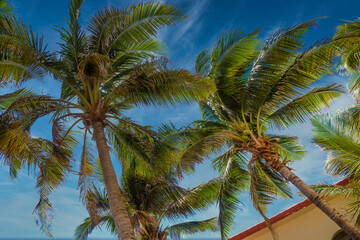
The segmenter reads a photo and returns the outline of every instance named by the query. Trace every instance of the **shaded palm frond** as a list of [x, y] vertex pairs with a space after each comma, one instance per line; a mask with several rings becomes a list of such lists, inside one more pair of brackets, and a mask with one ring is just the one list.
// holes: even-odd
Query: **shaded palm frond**
[[171, 238], [179, 240], [179, 238], [180, 240], [182, 235], [189, 235], [201, 232], [210, 231], [214, 232], [218, 231], [218, 223], [216, 218], [212, 218], [200, 221], [195, 221], [185, 222], [178, 224], [173, 225], [168, 227], [167, 230], [168, 231]]
[[218, 122], [220, 123], [221, 121], [219, 116], [218, 115], [217, 111], [214, 109], [217, 109], [210, 104], [212, 103], [201, 101], [199, 102], [199, 106], [202, 116], [202, 118], [207, 121]]
[[258, 53], [259, 40], [257, 38], [259, 33], [259, 29], [254, 32], [247, 34], [237, 31], [233, 31], [223, 35], [215, 45], [212, 55], [212, 61], [211, 65], [213, 69], [211, 71], [213, 72], [217, 89], [217, 93], [219, 96], [223, 105], [235, 113], [240, 113], [243, 107], [246, 107], [246, 102], [244, 101], [246, 94], [246, 87], [249, 73], [254, 60]]
[[109, 95], [113, 98], [126, 98], [126, 100], [135, 105], [145, 105], [166, 106], [177, 103], [188, 103], [194, 100], [205, 99], [212, 90], [212, 84], [199, 76], [191, 73], [185, 70], [170, 70], [166, 68], [167, 60], [165, 59], [157, 59], [142, 64], [137, 67], [136, 70], [131, 73], [130, 77], [117, 86]]
[[209, 182], [202, 183], [195, 187], [188, 189], [181, 189], [177, 195], [173, 195], [169, 203], [163, 211], [163, 216], [171, 220], [177, 220], [175, 219], [190, 217], [198, 212], [202, 211], [216, 202], [218, 193], [222, 182], [222, 178], [216, 178], [208, 181]]
[[201, 51], [197, 57], [196, 61], [195, 62], [195, 71], [196, 73], [204, 76], [205, 75], [210, 71], [210, 63], [211, 59], [210, 50], [208, 49], [204, 49], [206, 50]]
[[37, 79], [44, 77], [48, 71], [44, 66], [44, 61], [54, 56], [48, 52], [43, 42], [42, 38], [33, 32], [31, 26], [27, 28], [23, 21], [15, 17], [6, 14], [4, 15], [0, 15], [0, 47], [1, 51], [0, 58], [0, 81], [3, 86], [9, 83], [17, 85], [32, 78]]
[[229, 235], [232, 227], [232, 225], [235, 219], [237, 210], [239, 210], [241, 202], [240, 201], [240, 194], [248, 189], [248, 185], [249, 177], [248, 173], [243, 167], [244, 162], [244, 157], [239, 153], [234, 153], [230, 151], [219, 157], [215, 160], [215, 164], [216, 168], [220, 171], [221, 177], [221, 186], [218, 194], [218, 198], [217, 203], [219, 207], [219, 215], [218, 220], [222, 239], [226, 239]]
[[[66, 135], [61, 143], [51, 143], [38, 138], [37, 142], [43, 146], [45, 156], [40, 157], [42, 161], [38, 163], [39, 172], [37, 176], [36, 188], [38, 189], [40, 199], [33, 212], [37, 215], [37, 222], [40, 227], [41, 231], [45, 231], [48, 236], [51, 236], [50, 226], [54, 217], [54, 210], [48, 196], [58, 188], [59, 188], [64, 181], [67, 174], [72, 170], [71, 162], [74, 153], [73, 150], [77, 143], [74, 135], [71, 133]], [[47, 148], [44, 147], [48, 144]]]
[[33, 95], [33, 93], [29, 90], [25, 88], [24, 88], [14, 91], [14, 92], [2, 95], [0, 95], [0, 110], [7, 110], [14, 102], [19, 100], [19, 99]]
[[274, 238], [276, 238], [276, 234], [270, 223], [268, 218], [266, 216], [267, 206], [273, 202], [277, 198], [275, 197], [291, 198], [291, 192], [289, 187], [286, 182], [280, 174], [276, 172], [271, 168], [262, 163], [260, 159], [255, 159], [249, 167], [249, 171], [251, 178], [249, 190], [250, 196], [254, 207], [259, 213], [263, 217], [266, 224]]
[[84, 219], [82, 224], [78, 225], [75, 230], [74, 237], [77, 240], [84, 240], [88, 239], [88, 237], [96, 227], [98, 227], [103, 226], [113, 234], [117, 233], [116, 232], [115, 224], [112, 217], [110, 212], [106, 210], [100, 217], [99, 223], [93, 223], [90, 217], [88, 217]]

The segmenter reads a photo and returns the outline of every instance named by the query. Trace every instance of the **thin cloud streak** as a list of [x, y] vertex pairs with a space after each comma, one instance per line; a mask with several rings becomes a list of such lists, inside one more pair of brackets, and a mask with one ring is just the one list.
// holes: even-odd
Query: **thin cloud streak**
[[173, 43], [174, 43], [181, 39], [185, 34], [189, 32], [190, 29], [192, 29], [194, 24], [199, 24], [198, 20], [204, 12], [205, 9], [208, 3], [208, 0], [197, 0], [195, 4], [188, 12], [188, 17], [185, 24], [176, 31], [172, 37], [172, 39]]

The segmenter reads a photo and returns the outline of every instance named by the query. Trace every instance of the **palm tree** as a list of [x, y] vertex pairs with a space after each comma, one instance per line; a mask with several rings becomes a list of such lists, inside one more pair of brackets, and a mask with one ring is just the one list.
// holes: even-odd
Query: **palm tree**
[[203, 158], [221, 150], [223, 154], [213, 160], [213, 165], [223, 177], [224, 181], [218, 197], [219, 211], [219, 221], [223, 239], [228, 236], [239, 202], [239, 195], [247, 185], [254, 206], [265, 219], [266, 206], [277, 196], [292, 197], [286, 181], [291, 182], [308, 198], [342, 228], [354, 239], [360, 239], [360, 230], [342, 216], [298, 177], [291, 170], [287, 163], [303, 158], [305, 151], [295, 137], [272, 135], [278, 129], [286, 128], [305, 121], [343, 93], [342, 87], [336, 84], [309, 89], [310, 85], [326, 74], [331, 74], [332, 60], [338, 52], [344, 39], [327, 40], [318, 43], [303, 51], [299, 51], [304, 45], [303, 39], [307, 29], [314, 26], [314, 19], [302, 24], [280, 30], [270, 36], [263, 46], [258, 39], [259, 30], [246, 34], [235, 30], [222, 35], [211, 51], [206, 49], [200, 53], [195, 64], [196, 72], [214, 81], [216, 85], [216, 92], [205, 101], [200, 101], [199, 105], [204, 119], [196, 121], [189, 127], [174, 135], [172, 141], [183, 141], [187, 139], [190, 146], [182, 158]]
[[[92, 134], [100, 160], [102, 170], [104, 174], [104, 182], [109, 198], [109, 204], [119, 238], [124, 239], [134, 239], [133, 228], [129, 219], [109, 153], [109, 144], [115, 144], [118, 149], [128, 149], [129, 154], [134, 155], [146, 162], [149, 158], [139, 150], [140, 143], [134, 142], [130, 133], [143, 134], [145, 140], [152, 141], [154, 132], [137, 124], [124, 115], [124, 111], [140, 106], [156, 105], [167, 106], [177, 103], [187, 103], [193, 100], [198, 100], [207, 96], [206, 90], [212, 85], [199, 77], [185, 70], [173, 70], [167, 68], [168, 59], [160, 57], [164, 49], [163, 45], [155, 36], [160, 28], [183, 20], [185, 15], [181, 10], [166, 4], [149, 2], [133, 5], [125, 9], [105, 8], [90, 19], [86, 32], [81, 28], [79, 21], [83, 0], [72, 0], [69, 6], [68, 27], [57, 27], [62, 39], [57, 57], [53, 54], [43, 59], [39, 64], [40, 68], [49, 72], [57, 80], [62, 82], [61, 99], [55, 99], [49, 96], [32, 96], [15, 101], [9, 108], [9, 113], [32, 122], [38, 118], [47, 114], [53, 113], [53, 143], [65, 146], [67, 153], [73, 149], [73, 142], [65, 144], [64, 140], [69, 139], [76, 141], [73, 128], [83, 123], [83, 149], [80, 166], [79, 186], [81, 195], [89, 211], [91, 212], [86, 200], [86, 194], [91, 182], [88, 177], [93, 170], [93, 162], [89, 148], [88, 135]], [[40, 188], [40, 200], [37, 210], [43, 216], [52, 208], [46, 196], [64, 179], [62, 173], [59, 180], [52, 179], [48, 176], [44, 176], [38, 180], [49, 185], [47, 191], [42, 191], [42, 184], [37, 184]], [[56, 172], [67, 172], [60, 169]]]
[[[219, 179], [213, 180], [190, 189], [185, 189], [179, 186], [175, 177], [172, 167], [169, 172], [164, 172], [155, 176], [146, 176], [138, 174], [134, 169], [128, 169], [123, 172], [121, 180], [121, 188], [123, 199], [127, 208], [128, 213], [135, 230], [138, 239], [158, 239], [165, 240], [169, 234], [172, 239], [180, 239], [181, 235], [185, 234], [187, 235], [199, 232], [208, 231], [217, 231], [218, 227], [216, 218], [212, 218], [201, 221], [194, 221], [178, 223], [170, 226], [162, 227], [161, 223], [163, 219], [176, 220], [189, 217], [213, 204], [216, 200], [216, 193], [219, 189], [220, 183]], [[96, 214], [97, 220], [91, 217], [87, 217], [76, 229], [74, 236], [77, 240], [87, 239], [88, 235], [97, 227], [105, 226], [110, 231], [114, 234], [116, 234], [115, 224], [109, 210], [109, 203], [106, 191], [94, 187], [90, 194]], [[102, 178], [100, 173], [100, 180]]]

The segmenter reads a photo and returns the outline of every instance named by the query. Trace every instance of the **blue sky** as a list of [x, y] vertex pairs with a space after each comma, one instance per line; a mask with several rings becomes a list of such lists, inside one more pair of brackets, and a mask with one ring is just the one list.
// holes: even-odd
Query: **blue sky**
[[[334, 1], [330, 0], [304, 1], [221, 0], [174, 0], [165, 2], [175, 4], [186, 10], [189, 16], [186, 21], [175, 26], [169, 27], [160, 33], [159, 37], [167, 43], [169, 49], [167, 56], [172, 62], [173, 66], [192, 70], [195, 58], [201, 50], [212, 46], [222, 32], [235, 28], [247, 31], [262, 27], [262, 37], [271, 32], [290, 24], [302, 22], [312, 18], [325, 16], [329, 18], [319, 20], [320, 27], [309, 32], [307, 40], [308, 45], [317, 40], [325, 38], [334, 32], [335, 27], [342, 23], [341, 19], [352, 20], [358, 18], [360, 2], [353, 0]], [[10, 180], [7, 167], [0, 167], [0, 238], [15, 237], [40, 237], [32, 212], [37, 200], [33, 176], [29, 176], [26, 170], [22, 172], [18, 179]], [[64, 26], [68, 0], [13, 0], [17, 14], [23, 18], [27, 23], [31, 23], [35, 30], [44, 35], [44, 39], [50, 49], [56, 49], [59, 36], [53, 29], [54, 25]], [[51, 197], [56, 210], [56, 219], [53, 225], [53, 233], [56, 238], [71, 237], [75, 228], [87, 214], [78, 198], [76, 187], [77, 178], [71, 175], [65, 185]], [[299, 136], [308, 151], [307, 156], [301, 161], [291, 164], [295, 171], [307, 184], [332, 183], [338, 180], [325, 175], [323, 167], [327, 155], [310, 142], [311, 128], [309, 124], [304, 124], [284, 131], [286, 134]], [[187, 124], [200, 117], [197, 105], [178, 106], [168, 109], [136, 109], [128, 114], [141, 124], [157, 125], [170, 120], [179, 126]], [[236, 219], [232, 235], [242, 231], [261, 221], [261, 217], [253, 210], [247, 196], [243, 195], [242, 199], [244, 204]], [[86, 0], [82, 11], [83, 23], [101, 7], [105, 5], [112, 5], [120, 8], [139, 1], [113, 0]], [[206, 163], [196, 168], [196, 174], [185, 178], [182, 184], [186, 186], [192, 186], [208, 179], [216, 175], [208, 164]], [[26, 85], [36, 91], [55, 96], [59, 96], [59, 84], [46, 77], [42, 82], [34, 81]], [[268, 216], [272, 216], [301, 200], [297, 197], [293, 200], [278, 200], [269, 209]], [[46, 117], [36, 125], [32, 133], [36, 136], [50, 137], [50, 128]], [[352, 99], [348, 96], [344, 96], [333, 104], [331, 108], [324, 111], [334, 112], [352, 104]], [[218, 211], [213, 207], [193, 218], [197, 220], [215, 216]], [[346, 83], [346, 79], [339, 76], [331, 76], [322, 80], [321, 85], [333, 82]], [[93, 232], [92, 237], [106, 237], [110, 236], [105, 230]], [[195, 237], [208, 237], [214, 234], [200, 234]], [[4, 93], [5, 89], [0, 89], [0, 94]]]

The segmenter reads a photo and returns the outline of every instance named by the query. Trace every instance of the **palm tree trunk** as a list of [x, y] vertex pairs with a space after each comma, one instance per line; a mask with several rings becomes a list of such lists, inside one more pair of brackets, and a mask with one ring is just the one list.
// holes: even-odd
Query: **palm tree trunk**
[[105, 185], [107, 192], [109, 200], [110, 210], [113, 217], [118, 235], [118, 239], [127, 240], [134, 240], [135, 238], [133, 227], [130, 221], [127, 210], [124, 203], [120, 190], [116, 174], [112, 164], [109, 152], [109, 148], [106, 141], [103, 123], [97, 122], [92, 125], [94, 131], [93, 135], [96, 142], [97, 147], [99, 156], [104, 178]]
[[334, 208], [322, 197], [318, 194], [305, 183], [288, 168], [287, 166], [281, 165], [277, 170], [286, 180], [290, 182], [299, 189], [301, 193], [302, 193], [315, 205], [321, 210], [331, 219], [353, 239], [351, 240], [360, 240], [360, 230], [353, 224], [349, 221]]

